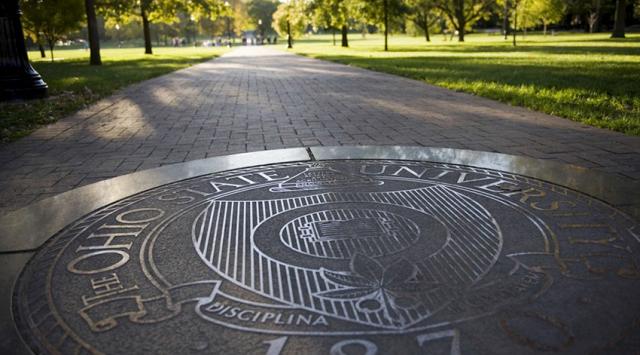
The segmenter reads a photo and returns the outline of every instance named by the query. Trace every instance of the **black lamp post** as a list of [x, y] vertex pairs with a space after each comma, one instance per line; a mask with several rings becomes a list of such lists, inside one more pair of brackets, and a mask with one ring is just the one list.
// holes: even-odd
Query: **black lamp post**
[[1, 0], [0, 6], [0, 100], [25, 99], [41, 98], [46, 96], [47, 92], [47, 85], [29, 63], [26, 48], [22, 27], [20, 20], [21, 12], [19, 8], [18, 0]]
[[116, 36], [118, 48], [121, 48], [120, 31], [121, 28], [119, 24], [116, 24], [115, 26], [116, 32]]

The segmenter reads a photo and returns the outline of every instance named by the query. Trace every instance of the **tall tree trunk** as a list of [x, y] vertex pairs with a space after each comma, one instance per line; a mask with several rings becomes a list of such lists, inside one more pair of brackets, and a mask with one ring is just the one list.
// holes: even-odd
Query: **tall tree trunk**
[[384, 30], [384, 51], [388, 51], [388, 0], [384, 0], [383, 3], [384, 24], [385, 29]]
[[626, 0], [616, 0], [615, 22], [613, 32], [610, 38], [625, 38], [625, 28], [626, 6]]
[[46, 54], [44, 46], [43, 46], [41, 38], [40, 39], [39, 35], [35, 37], [37, 38], [36, 39], [38, 46], [40, 52], [41, 58], [46, 58]]
[[508, 0], [504, 0], [503, 17], [503, 27], [504, 39], [506, 40], [508, 39], [509, 23], [509, 5]]
[[152, 44], [150, 32], [150, 24], [145, 10], [144, 7], [141, 7], [141, 14], [143, 25], [143, 30], [145, 46], [145, 54], [153, 54], [152, 49]]
[[547, 21], [545, 20], [543, 20], [543, 35], [546, 36], [547, 34]]
[[333, 46], [336, 46], [336, 31], [335, 27], [332, 26], [332, 30], [333, 42]]
[[600, 0], [596, 0], [596, 18], [595, 22], [594, 27], [595, 32], [600, 32], [600, 22], [601, 6], [601, 2]]
[[427, 42], [430, 42], [429, 24], [429, 21], [428, 10], [425, 14], [425, 22], [424, 20], [425, 26], [424, 30], [425, 32], [425, 38]]
[[341, 29], [341, 46], [344, 47], [348, 47], [348, 29], [347, 25], [343, 25]]
[[456, 7], [455, 12], [456, 18], [458, 22], [458, 29], [459, 33], [458, 34], [459, 42], [464, 42], [465, 29], [466, 25], [466, 21], [464, 11], [464, 0], [456, 0]]
[[54, 62], [54, 52], [55, 40], [49, 39], [47, 41], [49, 46], [51, 57], [51, 62]]
[[588, 17], [587, 20], [589, 28], [589, 33], [593, 33], [596, 21], [595, 13], [592, 13], [590, 12]]
[[513, 46], [514, 46], [518, 45], [516, 43], [517, 23], [517, 4], [514, 8], [514, 18], [513, 35]]
[[89, 42], [90, 54], [90, 65], [102, 65], [100, 51], [99, 35], [97, 22], [94, 3], [94, 0], [85, 0], [85, 4], [87, 19], [88, 38]]
[[292, 39], [290, 26], [290, 22], [288, 20], [287, 22], [287, 26], [288, 44], [288, 48], [292, 48]]

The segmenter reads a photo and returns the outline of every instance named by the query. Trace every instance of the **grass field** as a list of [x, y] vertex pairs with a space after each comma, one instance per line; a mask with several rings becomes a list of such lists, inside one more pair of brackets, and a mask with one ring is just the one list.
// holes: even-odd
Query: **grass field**
[[50, 58], [41, 59], [38, 52], [29, 52], [34, 67], [43, 77], [49, 86], [49, 97], [42, 100], [8, 103], [0, 103], [0, 143], [14, 140], [28, 134], [40, 125], [51, 123], [95, 101], [112, 93], [117, 89], [133, 83], [151, 78], [195, 64], [222, 54], [227, 48], [196, 48], [192, 47], [172, 48], [154, 48], [154, 55], [144, 55], [144, 48], [102, 49], [103, 65], [98, 67], [88, 65], [88, 52], [81, 49], [63, 49], [54, 52], [55, 61], [51, 63]]
[[350, 35], [350, 48], [342, 48], [331, 44], [331, 36], [314, 36], [296, 41], [293, 51], [303, 55], [408, 77], [451, 89], [467, 92], [582, 122], [591, 125], [610, 129], [633, 135], [640, 135], [640, 34], [628, 35], [627, 39], [611, 40], [608, 34], [563, 34], [554, 36], [528, 35], [526, 40], [519, 38], [519, 44], [514, 49], [510, 40], [506, 41], [499, 35], [476, 34], [467, 36], [465, 43], [444, 41], [442, 36], [434, 35], [430, 44], [420, 37], [391, 36], [389, 52], [383, 52], [383, 36], [370, 35], [364, 40], [361, 35]]

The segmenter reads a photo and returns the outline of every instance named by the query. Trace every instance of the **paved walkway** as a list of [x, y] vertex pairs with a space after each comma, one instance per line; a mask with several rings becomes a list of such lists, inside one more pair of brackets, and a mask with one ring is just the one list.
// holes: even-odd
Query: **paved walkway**
[[471, 149], [516, 154], [574, 164], [640, 179], [640, 139], [586, 126], [535, 112], [393, 76], [287, 54], [267, 47], [243, 47], [218, 59], [132, 86], [74, 115], [36, 131], [30, 136], [11, 144], [0, 146], [0, 215], [45, 197], [107, 178], [168, 164], [232, 153], [289, 147], [324, 145], [414, 145]]

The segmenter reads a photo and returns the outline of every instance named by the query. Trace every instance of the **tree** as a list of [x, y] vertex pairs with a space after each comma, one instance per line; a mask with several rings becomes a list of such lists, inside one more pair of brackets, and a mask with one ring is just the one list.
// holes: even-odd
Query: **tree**
[[384, 50], [388, 52], [388, 39], [390, 26], [390, 22], [405, 12], [405, 7], [401, 0], [354, 0], [354, 10], [362, 19], [368, 23], [384, 27]]
[[[511, 11], [509, 18], [512, 23], [512, 30], [513, 46], [517, 46], [517, 31], [519, 28], [523, 30], [523, 36], [526, 36], [527, 29], [534, 26], [541, 21], [541, 16], [545, 16], [545, 18], [552, 18], [554, 14], [548, 14], [542, 11], [547, 11], [547, 6], [542, 2], [549, 1], [557, 1], [555, 0], [513, 0], [509, 2], [509, 8]], [[541, 13], [536, 13], [536, 5], [540, 12]], [[545, 19], [547, 24], [551, 20]], [[546, 32], [546, 24], [545, 26], [545, 34]]]
[[288, 48], [292, 48], [293, 44], [293, 39], [303, 34], [309, 24], [309, 20], [307, 16], [307, 11], [306, 4], [301, 0], [290, 0], [289, 2], [280, 4], [273, 15], [273, 21], [276, 31], [282, 36], [287, 36]]
[[130, 0], [84, 0], [84, 4], [87, 21], [87, 30], [90, 53], [90, 65], [101, 65], [100, 40], [97, 17], [96, 13], [99, 11], [107, 14], [112, 13], [118, 13], [121, 9], [126, 8], [130, 5]]
[[99, 38], [97, 22], [94, 0], [85, 0], [85, 8], [87, 20], [87, 25], [88, 37], [90, 52], [90, 65], [100, 65], [102, 64], [101, 60]]
[[615, 20], [614, 27], [611, 38], [625, 38], [625, 28], [626, 6], [626, 0], [616, 0]]
[[38, 1], [25, 1], [22, 6], [23, 14], [24, 12], [31, 13], [29, 17], [23, 15], [22, 21], [23, 25], [23, 29], [27, 35], [29, 37], [37, 44], [40, 52], [41, 58], [46, 58], [46, 52], [43, 45], [42, 32], [41, 26], [45, 22], [37, 17], [41, 15], [37, 11], [31, 8], [37, 6]]
[[[144, 43], [145, 47], [145, 54], [153, 54], [151, 38], [150, 32], [150, 28], [149, 13], [156, 9], [157, 2], [151, 0], [139, 0], [139, 13], [142, 20], [143, 30]], [[157, 6], [158, 9], [161, 6]]]
[[589, 27], [589, 33], [593, 33], [596, 28], [599, 21], [600, 20], [601, 2], [600, 0], [592, 0], [592, 1], [588, 9], [589, 13], [588, 14], [587, 20]]
[[430, 43], [430, 37], [429, 28], [437, 23], [439, 19], [434, 12], [436, 4], [434, 0], [407, 0], [407, 4], [409, 7], [411, 13], [410, 18], [416, 26], [424, 31], [426, 41]]
[[591, 33], [594, 32], [599, 32], [603, 26], [613, 26], [614, 15], [616, 3], [614, 0], [609, 1], [601, 0], [564, 0], [566, 9], [565, 13], [571, 14], [571, 25], [587, 25], [586, 29]]
[[[233, 1], [231, 5], [233, 11], [232, 20], [233, 24], [232, 27], [235, 33], [239, 35], [241, 30], [246, 29], [253, 25], [256, 26], [260, 34], [265, 35], [269, 35], [268, 27], [264, 27], [259, 23], [265, 21], [260, 18], [250, 18], [248, 10], [248, 4], [244, 1]], [[268, 15], [269, 25], [271, 22], [271, 15]]]
[[566, 3], [562, 0], [534, 0], [530, 2], [529, 11], [532, 17], [543, 25], [543, 32], [545, 36], [547, 33], [547, 28], [549, 24], [556, 23], [562, 20], [566, 11]]
[[443, 13], [447, 18], [449, 22], [456, 31], [458, 31], [458, 38], [460, 42], [464, 42], [464, 37], [466, 29], [470, 28], [474, 23], [483, 18], [488, 16], [495, 5], [495, 0], [437, 0], [436, 5]]
[[[514, 8], [514, 22], [517, 16], [517, 27], [515, 23], [514, 26], [514, 30], [517, 30], [518, 26], [522, 29], [523, 33], [523, 38], [526, 38], [527, 29], [532, 27], [536, 25], [539, 20], [533, 12], [532, 8], [533, 8], [534, 3], [539, 0], [516, 0]], [[518, 31], [514, 31], [514, 35]]]
[[530, 21], [528, 10], [528, 5], [531, 3], [530, 0], [512, 0], [511, 12], [512, 26], [513, 31], [512, 35], [513, 43], [512, 41], [514, 47], [517, 46], [517, 32], [518, 28], [526, 28]]
[[153, 54], [151, 32], [151, 23], [172, 23], [180, 20], [179, 14], [188, 14], [189, 21], [197, 21], [205, 17], [214, 19], [220, 15], [230, 13], [229, 9], [219, 0], [191, 0], [187, 1], [179, 0], [141, 0], [137, 1], [121, 0], [103, 0], [112, 2], [112, 4], [118, 6], [108, 6], [104, 7], [104, 15], [110, 18], [114, 19], [118, 22], [126, 23], [133, 21], [137, 18], [141, 19], [142, 25], [145, 49], [145, 54]]
[[502, 3], [503, 14], [502, 32], [503, 30], [504, 39], [506, 40], [508, 39], [509, 27], [509, 21], [510, 5], [509, 0], [498, 0], [497, 3], [499, 6], [501, 1]]
[[22, 9], [24, 16], [24, 25], [28, 30], [29, 33], [36, 33], [47, 42], [51, 55], [52, 62], [54, 58], [53, 52], [56, 42], [65, 38], [68, 33], [79, 29], [84, 18], [83, 5], [83, 0], [23, 0], [22, 5]]
[[309, 9], [311, 14], [311, 21], [314, 27], [314, 30], [321, 28], [328, 30], [330, 29], [332, 33], [332, 40], [334, 47], [336, 44], [336, 28], [333, 23], [332, 12], [334, 10], [325, 5], [329, 2], [328, 1], [322, 0], [315, 0], [310, 3]]
[[[250, 0], [247, 5], [247, 9], [249, 17], [255, 25], [257, 22], [257, 30], [262, 34], [269, 34], [274, 32], [273, 25], [273, 16], [276, 11], [278, 6], [278, 2], [274, 0]], [[261, 25], [258, 20], [261, 20]]]
[[[222, 17], [220, 21], [215, 21], [207, 16], [198, 16], [198, 22], [204, 22], [209, 21], [213, 22], [216, 32], [221, 32], [228, 37], [229, 41], [233, 38], [235, 42], [235, 36], [241, 34], [240, 30], [248, 28], [253, 25], [257, 26], [261, 19], [253, 19], [249, 16], [247, 3], [242, 0], [229, 0], [222, 3], [224, 5], [216, 17]], [[264, 29], [257, 28], [258, 33], [264, 35]]]
[[313, 16], [313, 22], [316, 26], [320, 26], [333, 29], [340, 28], [341, 32], [341, 43], [342, 47], [348, 47], [348, 28], [352, 10], [350, 4], [349, 0], [315, 0], [311, 5]]

